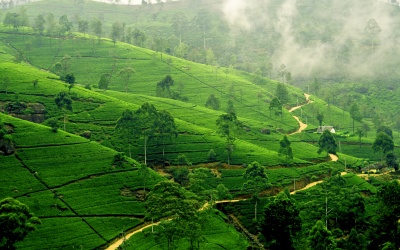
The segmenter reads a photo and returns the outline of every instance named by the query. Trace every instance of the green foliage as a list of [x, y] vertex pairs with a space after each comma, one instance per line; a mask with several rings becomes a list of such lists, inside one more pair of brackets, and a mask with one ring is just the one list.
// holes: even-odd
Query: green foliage
[[392, 129], [389, 128], [389, 127], [382, 125], [384, 126], [380, 126], [376, 131], [376, 134], [380, 134], [378, 133], [383, 132], [385, 133], [390, 137], [393, 139], [393, 133]]
[[299, 211], [296, 206], [293, 199], [292, 200], [289, 194], [282, 192], [277, 195], [275, 199], [266, 206], [264, 213], [264, 217], [261, 226], [261, 232], [267, 241], [267, 244], [270, 249], [294, 249], [293, 245], [295, 240], [296, 235], [301, 229], [301, 219], [299, 215]]
[[216, 160], [217, 155], [214, 149], [210, 149], [209, 153], [208, 151], [207, 157], [208, 161], [212, 162]]
[[322, 221], [318, 220], [315, 225], [311, 230], [309, 233], [308, 241], [309, 239], [309, 245], [312, 250], [322, 250], [331, 249], [331, 250], [335, 249], [336, 245], [333, 237], [331, 232], [326, 228]]
[[178, 165], [188, 166], [192, 165], [192, 164], [186, 156], [185, 154], [182, 154], [178, 155], [178, 156], [176, 160]]
[[123, 167], [124, 163], [127, 161], [126, 157], [124, 153], [118, 152], [118, 153], [114, 155], [113, 164], [114, 165], [118, 167]]
[[101, 89], [107, 90], [110, 82], [111, 75], [109, 74], [102, 74], [100, 79], [98, 83], [98, 87]]
[[55, 133], [57, 132], [59, 127], [60, 127], [59, 122], [57, 118], [53, 117], [54, 118], [47, 119], [44, 124], [49, 126], [50, 128], [51, 126], [51, 131]]
[[14, 244], [19, 241], [22, 241], [28, 233], [35, 230], [38, 224], [40, 224], [40, 220], [32, 214], [27, 206], [19, 201], [12, 198], [7, 198], [0, 201], [0, 236], [1, 234], [0, 243], [0, 247], [7, 250], [10, 249], [14, 249]]
[[254, 211], [255, 220], [257, 220], [257, 202], [259, 193], [271, 185], [268, 182], [268, 178], [265, 172], [265, 168], [262, 166], [257, 162], [254, 162], [248, 166], [242, 178], [246, 181], [243, 185], [242, 190], [246, 191], [251, 193], [253, 198], [255, 201], [255, 213]]
[[388, 152], [393, 151], [394, 147], [394, 144], [392, 139], [390, 136], [383, 132], [379, 132], [381, 133], [378, 133], [373, 144], [372, 145], [374, 152], [378, 152], [378, 151], [382, 152], [382, 157], [388, 153]]
[[291, 145], [291, 143], [287, 137], [286, 135], [285, 135], [282, 140], [279, 141], [280, 147], [278, 153], [280, 156], [283, 155], [285, 156], [286, 163], [287, 167], [289, 165], [289, 161], [293, 159], [293, 153]]
[[336, 141], [334, 137], [330, 131], [329, 130], [325, 130], [320, 137], [318, 141], [318, 146], [319, 148], [317, 152], [319, 154], [324, 151], [328, 154], [336, 154], [336, 151], [338, 146]]
[[188, 168], [184, 167], [179, 167], [172, 169], [172, 171], [171, 172], [175, 182], [179, 183], [180, 185], [184, 186], [188, 185], [189, 181], [188, 174], [189, 176], [189, 172]]
[[226, 113], [228, 114], [224, 114], [220, 115], [216, 122], [216, 124], [218, 128], [217, 132], [223, 137], [225, 137], [226, 141], [226, 149], [228, 153], [228, 164], [229, 166], [230, 162], [231, 155], [234, 149], [234, 142], [236, 139], [236, 133], [240, 133], [243, 126], [241, 122], [237, 119], [237, 117], [235, 113]]
[[283, 105], [287, 104], [289, 100], [288, 91], [286, 87], [283, 83], [278, 83], [275, 91], [275, 95], [281, 104]]
[[210, 94], [210, 95], [207, 100], [205, 104], [205, 106], [215, 110], [219, 110], [220, 106], [220, 101], [214, 94]]

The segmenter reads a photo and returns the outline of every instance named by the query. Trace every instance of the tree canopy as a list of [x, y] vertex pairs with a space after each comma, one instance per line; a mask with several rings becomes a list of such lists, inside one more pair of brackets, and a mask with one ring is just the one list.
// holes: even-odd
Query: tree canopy
[[299, 211], [296, 206], [294, 200], [290, 198], [290, 193], [281, 192], [276, 196], [274, 200], [267, 205], [264, 214], [264, 219], [261, 226], [261, 232], [266, 239], [269, 249], [288, 249], [286, 250], [294, 249], [294, 240], [297, 234], [301, 229], [301, 219], [299, 215]]
[[319, 148], [317, 152], [319, 154], [324, 151], [328, 154], [336, 154], [337, 146], [338, 148], [337, 143], [333, 135], [329, 130], [325, 130], [320, 137], [318, 141], [318, 146]]
[[0, 201], [0, 248], [7, 250], [15, 249], [14, 244], [19, 241], [22, 241], [26, 235], [30, 232], [35, 230], [37, 225], [41, 223], [39, 219], [32, 214], [27, 206], [19, 201], [12, 198], [6, 198]]

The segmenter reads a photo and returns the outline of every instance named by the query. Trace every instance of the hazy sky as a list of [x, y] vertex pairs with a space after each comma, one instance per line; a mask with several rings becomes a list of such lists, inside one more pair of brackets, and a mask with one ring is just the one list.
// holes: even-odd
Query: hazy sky
[[[129, 0], [120, 0], [118, 4], [124, 4], [129, 5], [127, 4], [136, 5], [140, 5], [142, 2], [142, 0], [131, 0], [129, 3]], [[92, 1], [104, 2], [108, 3], [111, 1], [107, 0], [94, 0]], [[150, 0], [151, 3], [157, 3], [157, 0]], [[160, 1], [164, 2], [167, 0], [162, 0]]]
[[[281, 36], [279, 47], [271, 56], [276, 70], [281, 64], [285, 64], [290, 71], [298, 75], [304, 74], [308, 75], [318, 71], [335, 71], [338, 60], [332, 60], [331, 55], [338, 52], [336, 50], [350, 41], [359, 45], [365, 35], [365, 27], [368, 20], [374, 18], [381, 29], [378, 35], [381, 42], [366, 58], [361, 52], [349, 58], [351, 74], [358, 75], [372, 75], [386, 63], [388, 63], [388, 58], [393, 50], [398, 50], [399, 40], [392, 34], [399, 33], [393, 30], [399, 28], [398, 17], [392, 17], [388, 11], [390, 6], [382, 1], [340, 0], [325, 1], [317, 2], [308, 1], [308, 3], [324, 5], [318, 9], [326, 8], [326, 13], [320, 13], [318, 19], [303, 25], [312, 25], [316, 29], [325, 27], [318, 24], [330, 18], [336, 18], [335, 24], [341, 24], [335, 30], [333, 39], [328, 43], [322, 42], [317, 39], [306, 45], [299, 43], [295, 35], [299, 33], [298, 17], [299, 13], [298, 5], [303, 8], [306, 1], [294, 0], [271, 1], [267, 0], [224, 0], [223, 11], [226, 19], [233, 28], [255, 29], [261, 25], [270, 25]], [[275, 11], [272, 16], [268, 16], [273, 3]], [[306, 6], [312, 11], [312, 6]], [[305, 20], [304, 15], [301, 20]]]

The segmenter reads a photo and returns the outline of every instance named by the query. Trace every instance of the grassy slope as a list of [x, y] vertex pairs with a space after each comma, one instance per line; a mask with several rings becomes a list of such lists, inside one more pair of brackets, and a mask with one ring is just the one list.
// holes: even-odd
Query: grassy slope
[[[237, 233], [232, 225], [226, 225], [227, 220], [226, 216], [219, 212], [214, 213], [209, 211], [202, 231], [205, 238], [204, 242], [200, 243], [200, 248], [205, 249], [233, 249], [241, 250], [248, 248], [248, 243], [242, 234]], [[126, 249], [133, 250], [165, 249], [166, 245], [165, 241], [158, 242], [151, 233], [151, 227], [135, 235], [125, 243]], [[175, 242], [177, 249], [189, 249], [189, 242], [186, 240], [180, 240]], [[155, 227], [154, 230], [157, 231], [158, 227]]]
[[[9, 183], [4, 193], [13, 194], [33, 208], [34, 212], [45, 218], [43, 225], [38, 231], [28, 237], [27, 241], [34, 247], [47, 237], [59, 221], [64, 227], [56, 229], [61, 232], [77, 228], [75, 238], [83, 234], [87, 240], [83, 243], [69, 238], [63, 234], [62, 238], [51, 243], [58, 247], [65, 245], [89, 248], [103, 243], [117, 235], [118, 229], [131, 227], [139, 222], [144, 209], [142, 204], [129, 197], [120, 197], [119, 190], [126, 186], [134, 190], [140, 187], [132, 172], [123, 170], [117, 172], [111, 165], [113, 151], [99, 146], [95, 143], [60, 131], [56, 134], [51, 133], [49, 128], [37, 125], [32, 127], [30, 124], [2, 115], [4, 121], [12, 120], [16, 124], [14, 137], [20, 149], [18, 155], [19, 159], [7, 158], [8, 169], [21, 168], [23, 163], [29, 167], [20, 170], [24, 179]], [[181, 135], [175, 145], [170, 145], [168, 151], [172, 159], [180, 152], [184, 151], [195, 162], [203, 162], [210, 147], [203, 146], [218, 147], [219, 158], [224, 160], [223, 141], [215, 133], [215, 120], [221, 112], [203, 108], [201, 103], [186, 103], [143, 95], [143, 93], [93, 92], [78, 86], [71, 90], [78, 96], [74, 103], [74, 114], [69, 115], [68, 130], [78, 133], [88, 129], [95, 133], [94, 138], [99, 141], [106, 140], [121, 112], [126, 108], [136, 108], [145, 101], [153, 103], [160, 109], [168, 110], [175, 116]], [[52, 78], [57, 77], [47, 72], [39, 71], [26, 64], [16, 64], [12, 62], [13, 57], [5, 53], [13, 53], [10, 48], [3, 43], [0, 47], [1, 66], [12, 78], [12, 84], [6, 86], [9, 93], [1, 93], [0, 98], [4, 101], [14, 101], [17, 92], [19, 100], [44, 103], [51, 116], [61, 116], [60, 111], [56, 110], [53, 103], [54, 94], [61, 90], [65, 90], [65, 85]], [[237, 141], [236, 150], [233, 156], [233, 162], [240, 163], [256, 160], [268, 166], [279, 165], [284, 162], [276, 153], [278, 142], [282, 135], [277, 132], [267, 136], [259, 134], [259, 128], [268, 126], [268, 122], [259, 122], [255, 115], [246, 112], [248, 107], [238, 100], [239, 105], [238, 112], [244, 114], [241, 118], [252, 130]], [[270, 179], [276, 181], [275, 185], [288, 185], [293, 178], [303, 177], [305, 173], [309, 177], [324, 168], [311, 168], [300, 171], [293, 169], [269, 172]], [[301, 141], [303, 135], [293, 137], [293, 146], [296, 158], [294, 163], [303, 163], [308, 159], [324, 158], [315, 154], [316, 148]], [[234, 179], [225, 178], [223, 182], [232, 190], [238, 190], [242, 173], [237, 176], [225, 172]], [[86, 217], [80, 224], [76, 219], [65, 222], [67, 218], [59, 218], [68, 215], [78, 218], [101, 214], [105, 216], [101, 218]], [[83, 159], [92, 159], [99, 156], [98, 150], [104, 158], [89, 163], [87, 168], [80, 165]], [[280, 117], [270, 123], [284, 127], [286, 123], [280, 123]], [[35, 90], [31, 84], [33, 79], [39, 79], [39, 85]], [[53, 157], [57, 169], [47, 167]], [[241, 78], [239, 73], [235, 77], [252, 87], [250, 82]], [[113, 214], [135, 216], [139, 218], [121, 217], [113, 217]], [[253, 99], [253, 110], [257, 110], [257, 101]], [[21, 193], [23, 188], [28, 189], [31, 194]], [[250, 91], [246, 94], [250, 100], [254, 93]], [[66, 159], [77, 159], [76, 163], [64, 161]], [[286, 113], [283, 121], [289, 120], [290, 116]], [[193, 93], [200, 89], [194, 88], [187, 93]], [[49, 191], [52, 186], [56, 193]], [[93, 179], [84, 178], [93, 175]], [[269, 111], [263, 114], [268, 117]], [[17, 185], [18, 181], [25, 185]], [[166, 63], [159, 61], [161, 66]], [[151, 80], [144, 78], [143, 82]], [[39, 178], [28, 178], [34, 176]]]
[[[209, 93], [214, 89], [212, 84], [221, 84], [222, 80], [208, 84], [204, 82], [215, 78], [201, 72], [207, 72], [207, 66], [196, 64], [175, 58], [176, 62], [189, 64], [194, 73], [178, 71], [174, 78], [184, 77], [188, 79], [184, 92], [197, 97], [189, 103], [158, 98], [150, 96], [142, 96], [146, 92], [152, 93], [158, 80], [165, 76], [162, 69], [171, 67], [163, 61], [151, 59], [151, 51], [120, 43], [115, 46], [105, 40], [99, 44], [95, 43], [99, 50], [105, 51], [111, 47], [119, 57], [124, 57], [128, 48], [131, 57], [136, 58], [143, 56], [146, 60], [138, 60], [137, 67], [143, 69], [143, 73], [137, 72], [134, 77], [138, 84], [137, 91], [143, 94], [121, 93], [108, 91], [96, 93], [75, 86], [71, 91], [77, 95], [77, 100], [74, 104], [74, 114], [68, 116], [71, 123], [67, 124], [67, 130], [79, 134], [89, 129], [93, 135], [92, 139], [122, 151], [127, 148], [112, 139], [113, 127], [123, 110], [127, 108], [134, 109], [146, 101], [155, 104], [158, 109], [164, 109], [169, 111], [177, 118], [178, 128], [183, 136], [179, 136], [176, 142], [167, 149], [169, 162], [174, 162], [178, 153], [185, 152], [192, 162], [205, 162], [209, 149], [214, 149], [218, 155], [218, 160], [226, 161], [226, 154], [223, 141], [215, 132], [215, 121], [222, 112], [207, 109], [202, 106]], [[295, 120], [286, 112], [282, 118], [274, 116], [269, 117], [269, 112], [260, 112], [253, 106], [257, 103], [251, 96], [256, 96], [256, 91], [263, 89], [240, 77], [239, 74], [228, 74], [223, 77], [236, 79], [244, 84], [243, 96], [249, 96], [247, 99], [236, 98], [235, 107], [241, 119], [250, 128], [250, 132], [240, 135], [241, 140], [237, 140], [235, 152], [232, 159], [234, 164], [250, 163], [255, 159], [266, 165], [279, 165], [283, 163], [283, 159], [273, 152], [277, 150], [278, 141], [283, 136], [278, 132], [273, 130], [272, 135], [262, 135], [259, 131], [262, 127], [282, 128], [290, 131], [297, 127]], [[10, 93], [18, 93], [19, 99], [23, 101], [36, 101], [45, 104], [49, 116], [60, 115], [61, 112], [55, 109], [51, 95], [65, 88], [60, 82], [50, 79], [56, 77], [42, 71], [40, 77], [20, 73], [35, 70], [24, 64], [14, 64], [9, 57], [4, 63], [5, 67], [9, 67], [8, 75], [19, 75], [21, 79], [15, 78], [15, 81], [21, 84], [6, 86]], [[308, 160], [322, 157], [315, 153], [316, 149], [302, 142], [296, 142], [294, 163], [304, 163]], [[48, 52], [56, 45], [47, 47], [36, 47], [26, 57], [35, 59], [30, 59], [32, 63], [41, 67], [46, 64], [44, 61], [53, 61], [52, 53]], [[25, 36], [22, 42], [22, 36], [3, 34], [6, 40], [16, 47], [21, 46], [30, 39], [35, 42], [34, 36]], [[145, 74], [144, 70], [148, 65], [139, 62], [148, 60], [155, 64], [151, 67], [159, 69], [153, 72], [156, 76], [152, 75], [153, 80], [148, 78], [150, 74]], [[77, 68], [86, 69], [85, 55], [79, 59], [73, 58], [70, 63]], [[85, 40], [74, 39], [63, 41], [66, 45], [61, 48], [66, 50], [75, 44]], [[85, 83], [88, 73], [76, 71], [78, 83]], [[105, 72], [110, 69], [110, 64], [96, 63], [97, 70]], [[115, 88], [124, 88], [120, 78], [115, 75]], [[200, 146], [196, 149], [188, 151], [184, 149], [188, 144]], [[193, 130], [193, 124], [202, 126], [187, 136], [188, 128]], [[34, 90], [31, 82], [35, 79], [39, 79], [38, 87]], [[11, 101], [16, 97], [3, 94], [2, 99]], [[141, 147], [138, 147], [135, 157], [142, 158]], [[158, 156], [157, 152], [150, 152], [150, 159]], [[85, 54], [90, 48], [84, 46], [81, 55]], [[276, 86], [276, 82], [272, 82], [264, 88]], [[114, 98], [105, 97], [104, 93], [114, 97]], [[254, 103], [247, 104], [245, 100], [249, 100]], [[260, 121], [259, 116], [266, 117]], [[152, 87], [147, 86], [153, 81]], [[44, 55], [39, 51], [45, 51]], [[189, 89], [190, 84], [194, 87]]]
[[[29, 206], [34, 213], [41, 218], [42, 224], [22, 242], [18, 244], [18, 249], [35, 249], [44, 247], [54, 249], [77, 246], [81, 246], [85, 249], [97, 248], [118, 235], [120, 231], [133, 227], [142, 222], [144, 210], [144, 204], [133, 196], [121, 196], [121, 190], [125, 188], [136, 190], [143, 187], [143, 183], [137, 172], [138, 163], [132, 160], [123, 167], [112, 166], [112, 161], [116, 152], [100, 145], [77, 136], [60, 131], [56, 133], [51, 132], [48, 127], [17, 119], [0, 113], [0, 119], [8, 125], [13, 127], [13, 135], [17, 149], [17, 153], [9, 156], [0, 156], [1, 168], [0, 180], [2, 184], [0, 188], [0, 199], [11, 196], [17, 198]], [[152, 171], [146, 187], [150, 187], [162, 179], [158, 174]]]

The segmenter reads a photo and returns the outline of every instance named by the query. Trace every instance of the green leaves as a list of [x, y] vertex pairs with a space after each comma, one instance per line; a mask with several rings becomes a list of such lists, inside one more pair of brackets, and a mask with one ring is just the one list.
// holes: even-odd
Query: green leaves
[[22, 241], [25, 236], [30, 232], [36, 229], [36, 225], [41, 224], [40, 220], [31, 213], [26, 205], [12, 198], [7, 198], [0, 201], [0, 249], [14, 249], [13, 245], [18, 241]]
[[337, 144], [337, 143], [334, 137], [330, 131], [326, 130], [322, 133], [322, 134], [318, 141], [318, 144], [319, 148], [317, 152], [319, 154], [324, 151], [328, 153], [327, 154], [331, 153], [332, 154], [336, 154]]
[[372, 147], [375, 152], [381, 151], [384, 155], [389, 152], [394, 150], [394, 144], [392, 139], [390, 136], [383, 132], [379, 132], [375, 139], [374, 143], [373, 143]]
[[72, 111], [72, 100], [70, 96], [64, 91], [62, 91], [58, 93], [55, 98], [55, 102], [58, 108], [61, 109], [65, 109], [71, 111]]

